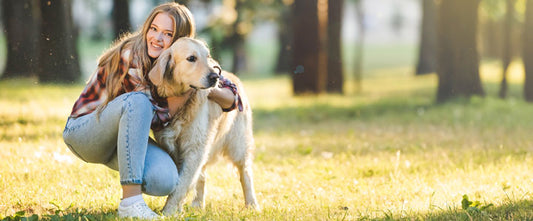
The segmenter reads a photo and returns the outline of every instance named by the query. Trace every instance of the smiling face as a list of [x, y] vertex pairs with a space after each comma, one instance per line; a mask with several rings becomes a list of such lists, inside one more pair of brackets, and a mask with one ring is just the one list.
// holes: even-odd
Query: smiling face
[[166, 49], [169, 48], [172, 43], [173, 36], [174, 32], [174, 22], [172, 18], [169, 14], [165, 13], [159, 13], [154, 18], [146, 35], [147, 50], [148, 54], [151, 58], [158, 58], [161, 53]]

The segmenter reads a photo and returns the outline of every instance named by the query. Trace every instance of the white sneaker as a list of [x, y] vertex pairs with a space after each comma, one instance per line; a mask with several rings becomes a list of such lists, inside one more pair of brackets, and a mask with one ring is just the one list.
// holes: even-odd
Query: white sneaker
[[141, 200], [129, 206], [123, 206], [119, 204], [118, 211], [118, 216], [121, 218], [132, 217], [130, 218], [151, 219], [156, 219], [160, 217], [160, 216], [150, 209], [143, 200]]

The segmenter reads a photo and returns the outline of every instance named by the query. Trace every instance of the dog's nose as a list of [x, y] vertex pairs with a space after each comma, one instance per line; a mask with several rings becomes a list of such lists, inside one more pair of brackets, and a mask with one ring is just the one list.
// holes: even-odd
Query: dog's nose
[[211, 87], [215, 86], [215, 85], [217, 82], [219, 78], [219, 75], [216, 73], [210, 73], [208, 76], [209, 86]]

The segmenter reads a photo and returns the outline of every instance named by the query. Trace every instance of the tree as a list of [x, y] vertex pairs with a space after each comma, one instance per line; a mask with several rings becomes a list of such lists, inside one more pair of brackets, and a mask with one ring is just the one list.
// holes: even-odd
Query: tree
[[222, 12], [208, 19], [209, 21], [207, 26], [199, 32], [202, 33], [206, 33], [210, 38], [210, 47], [214, 49], [211, 51], [213, 58], [220, 59], [224, 51], [232, 55], [232, 64], [231, 71], [237, 74], [247, 68], [247, 60], [245, 44], [246, 38], [250, 34], [258, 12], [261, 5], [255, 1], [235, 0], [237, 1], [223, 1], [223, 5], [219, 8]]
[[245, 45], [245, 40], [247, 35], [250, 31], [244, 18], [244, 14], [243, 13], [246, 8], [245, 1], [235, 0], [235, 9], [237, 13], [237, 17], [232, 26], [233, 31], [231, 35], [227, 40], [228, 44], [232, 46], [233, 56], [232, 73], [239, 73], [247, 68], [247, 59]]
[[474, 95], [484, 96], [484, 92], [479, 74], [479, 57], [477, 49], [477, 42], [476, 38], [479, 0], [445, 0], [440, 3], [438, 30], [439, 39], [438, 44], [438, 67], [437, 71], [439, 81], [437, 95], [437, 102], [442, 102], [452, 98], [461, 96], [468, 97]]
[[293, 22], [292, 27], [294, 31], [293, 50], [293, 61], [294, 73], [292, 74], [293, 90], [294, 94], [313, 93], [319, 93], [325, 91], [325, 83], [327, 76], [327, 61], [321, 60], [328, 56], [324, 56], [323, 45], [324, 41], [320, 40], [319, 13], [318, 6], [319, 0], [295, 0], [293, 4]]
[[71, 0], [49, 0], [47, 1], [40, 1], [40, 7], [42, 15], [41, 31], [39, 44], [40, 48], [39, 58], [40, 62], [38, 76], [40, 81], [47, 82], [60, 82], [71, 83], [77, 81], [81, 75], [76, 44], [76, 36], [72, 21], [71, 4]]
[[436, 51], [437, 43], [436, 24], [437, 20], [435, 0], [422, 0], [422, 19], [421, 32], [418, 61], [416, 69], [416, 75], [420, 75], [425, 74], [432, 73], [436, 71], [437, 64]]
[[480, 30], [479, 37], [481, 49], [480, 52], [480, 56], [484, 56], [497, 59], [502, 57], [502, 50], [504, 42], [503, 38], [506, 33], [503, 33], [505, 19], [506, 9], [507, 0], [482, 0], [480, 6], [480, 11], [483, 13], [480, 13], [479, 28]]
[[119, 38], [122, 34], [131, 32], [132, 27], [131, 26], [129, 12], [129, 0], [113, 0], [113, 4], [112, 15], [113, 21], [114, 35], [115, 39]]
[[277, 60], [276, 64], [275, 73], [278, 74], [290, 72], [290, 68], [292, 61], [291, 62], [292, 56], [292, 50], [293, 30], [291, 26], [292, 22], [292, 16], [290, 8], [283, 5], [285, 7], [280, 7], [279, 12], [280, 16], [277, 22], [278, 26], [278, 30], [279, 48], [277, 56]]
[[328, 55], [327, 70], [328, 68], [327, 77], [327, 83], [326, 88], [328, 92], [339, 93], [343, 94], [344, 75], [343, 70], [343, 66], [341, 50], [341, 32], [344, 0], [328, 0], [328, 33], [327, 40]]
[[190, 0], [175, 0], [174, 2], [187, 6], [188, 6], [188, 5], [190, 2]]
[[38, 2], [34, 0], [4, 0], [2, 3], [2, 14], [7, 43], [7, 59], [5, 68], [3, 72], [2, 78], [21, 77], [28, 77], [34, 75], [38, 60], [38, 35], [39, 31], [38, 10]]
[[365, 17], [363, 4], [363, 0], [355, 0], [355, 6], [357, 21], [357, 28], [359, 36], [356, 43], [354, 63], [354, 77], [356, 92], [362, 92], [362, 85], [363, 63], [363, 58], [365, 35]]
[[514, 13], [514, 5], [517, 0], [506, 0], [506, 11], [504, 25], [503, 29], [502, 59], [502, 78], [500, 86], [499, 97], [503, 99], [507, 97], [508, 86], [507, 79], [507, 74], [509, 66], [512, 60], [513, 55], [512, 48], [511, 37], [513, 29]]
[[527, 0], [526, 7], [524, 26], [524, 34], [523, 39], [524, 37], [523, 55], [523, 59], [525, 71], [524, 94], [525, 100], [529, 102], [533, 102], [533, 0]]

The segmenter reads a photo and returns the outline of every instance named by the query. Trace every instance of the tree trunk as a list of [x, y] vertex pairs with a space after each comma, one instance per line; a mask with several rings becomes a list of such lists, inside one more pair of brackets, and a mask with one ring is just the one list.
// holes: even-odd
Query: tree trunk
[[362, 86], [363, 64], [364, 51], [365, 31], [365, 26], [364, 28], [365, 20], [364, 9], [363, 4], [363, 0], [356, 0], [355, 5], [356, 14], [357, 20], [357, 28], [359, 36], [356, 43], [354, 63], [354, 75], [355, 89], [356, 93], [363, 91], [362, 90]]
[[331, 93], [338, 93], [342, 94], [343, 92], [344, 77], [343, 68], [341, 45], [341, 32], [344, 0], [328, 0], [328, 44], [328, 61], [327, 65], [328, 69], [327, 78], [327, 91]]
[[191, 0], [175, 0], [174, 2], [187, 6], [189, 5], [190, 1]]
[[502, 61], [502, 78], [500, 86], [499, 97], [503, 99], [507, 97], [508, 88], [507, 77], [508, 68], [512, 60], [512, 53], [513, 55], [512, 48], [511, 37], [513, 29], [514, 9], [515, 0], [506, 0], [506, 12], [503, 30], [503, 34]]
[[2, 0], [2, 12], [4, 28], [4, 32], [6, 36], [7, 50], [6, 65], [1, 78], [23, 77], [27, 77], [35, 75], [35, 70], [38, 63], [38, 51], [39, 17], [38, 2], [34, 0]]
[[122, 34], [131, 32], [131, 26], [129, 12], [129, 0], [113, 0], [113, 6], [112, 13], [113, 21], [114, 33], [115, 39], [118, 39]]
[[421, 36], [420, 41], [418, 63], [416, 69], [416, 75], [421, 75], [436, 72], [437, 62], [437, 55], [436, 50], [437, 44], [436, 25], [437, 13], [436, 7], [435, 0], [422, 0], [423, 9], [422, 11], [423, 17], [422, 15]]
[[525, 71], [524, 94], [525, 100], [529, 102], [533, 102], [533, 0], [527, 0], [526, 7], [525, 18], [524, 35], [523, 58], [524, 65]]
[[247, 69], [247, 59], [245, 47], [245, 35], [248, 33], [241, 33], [239, 30], [239, 25], [241, 24], [242, 20], [244, 4], [242, 1], [235, 1], [235, 9], [237, 12], [237, 18], [233, 24], [233, 32], [231, 36], [228, 40], [230, 45], [231, 45], [233, 56], [232, 68], [231, 69], [233, 73], [237, 74]]
[[42, 14], [42, 18], [40, 40], [40, 57], [39, 80], [43, 82], [57, 82], [72, 83], [78, 80], [81, 75], [76, 44], [76, 36], [72, 21], [71, 4], [71, 0], [50, 0], [46, 1], [40, 1], [40, 6]]
[[293, 4], [293, 26], [294, 34], [293, 61], [294, 73], [292, 74], [293, 88], [293, 94], [316, 93], [323, 92], [325, 88], [324, 77], [327, 68], [322, 66], [324, 62], [320, 61], [321, 57], [320, 53], [323, 53], [322, 48], [319, 30], [319, 21], [318, 0], [295, 0]]
[[243, 38], [243, 36], [241, 36], [237, 33], [235, 33], [235, 40], [233, 43], [233, 48], [232, 53], [233, 51], [233, 57], [232, 72], [236, 74], [240, 73], [246, 70], [247, 68], [247, 58], [246, 54], [245, 42]]
[[277, 57], [277, 61], [275, 71], [276, 74], [280, 74], [290, 72], [290, 67], [292, 63], [291, 58], [292, 60], [292, 54], [293, 52], [292, 47], [293, 31], [291, 27], [292, 19], [292, 15], [289, 7], [283, 7], [280, 13], [282, 18], [278, 22], [278, 29], [279, 49]]
[[504, 22], [499, 19], [492, 18], [488, 17], [480, 26], [480, 31], [482, 50], [480, 50], [480, 57], [484, 57], [497, 59], [502, 57], [502, 50], [504, 40], [502, 36], [506, 34], [503, 31]]
[[475, 95], [484, 96], [484, 92], [479, 74], [479, 58], [476, 39], [478, 15], [479, 0], [446, 0], [441, 2], [439, 14], [438, 31], [439, 36], [438, 49], [438, 75], [439, 79], [437, 95], [437, 102], [442, 102], [452, 98], [461, 96], [468, 97]]

